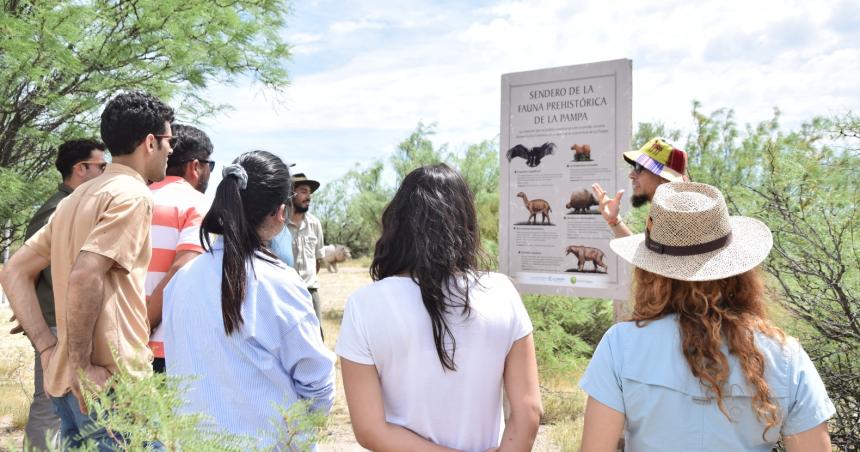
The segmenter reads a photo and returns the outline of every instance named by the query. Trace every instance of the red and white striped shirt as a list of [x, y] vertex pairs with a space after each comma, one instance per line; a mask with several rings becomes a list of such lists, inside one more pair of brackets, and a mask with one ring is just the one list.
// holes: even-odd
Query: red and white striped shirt
[[[145, 285], [147, 303], [155, 288], [169, 270], [178, 251], [189, 250], [203, 252], [199, 238], [199, 229], [208, 207], [204, 195], [192, 187], [184, 178], [176, 176], [167, 176], [163, 181], [154, 183], [149, 186], [152, 192], [154, 204], [151, 234], [152, 256], [148, 269]], [[160, 326], [155, 329], [150, 339], [149, 345], [155, 357], [164, 358], [163, 335]]]

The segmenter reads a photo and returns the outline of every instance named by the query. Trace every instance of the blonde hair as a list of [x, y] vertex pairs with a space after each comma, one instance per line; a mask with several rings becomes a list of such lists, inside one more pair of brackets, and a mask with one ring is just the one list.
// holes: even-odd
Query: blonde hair
[[725, 339], [729, 352], [738, 358], [744, 376], [756, 391], [751, 404], [758, 420], [766, 425], [763, 435], [781, 422], [779, 409], [772, 399], [770, 389], [764, 377], [765, 367], [764, 354], [755, 346], [755, 333], [759, 332], [783, 342], [786, 335], [769, 321], [764, 302], [765, 288], [758, 269], [716, 281], [693, 282], [676, 280], [635, 268], [634, 273], [634, 307], [632, 319], [640, 326], [669, 314], [676, 314], [679, 322], [683, 354], [693, 375], [715, 396], [719, 408], [726, 417], [731, 419], [723, 402], [724, 392], [723, 388], [730, 374], [728, 360], [720, 347]]

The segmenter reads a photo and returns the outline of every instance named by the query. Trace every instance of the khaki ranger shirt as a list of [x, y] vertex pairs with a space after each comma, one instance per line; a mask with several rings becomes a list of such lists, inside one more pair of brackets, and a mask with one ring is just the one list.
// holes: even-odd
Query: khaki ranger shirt
[[293, 240], [292, 245], [294, 260], [294, 267], [309, 289], [318, 289], [319, 283], [317, 276], [317, 259], [323, 259], [324, 255], [323, 249], [324, 243], [323, 231], [320, 220], [308, 212], [306, 212], [303, 220], [299, 226], [291, 222], [288, 225]]
[[59, 397], [70, 391], [73, 372], [69, 363], [68, 319], [77, 313], [68, 311], [66, 294], [72, 265], [81, 251], [92, 252], [112, 259], [115, 263], [105, 278], [103, 309], [96, 321], [93, 339], [92, 363], [107, 368], [112, 374], [118, 371], [118, 365], [112, 351], [133, 376], [144, 376], [150, 373], [152, 356], [147, 346], [149, 332], [144, 295], [144, 283], [148, 264], [151, 256], [150, 233], [152, 213], [152, 201], [150, 191], [139, 173], [129, 167], [116, 163], [108, 165], [103, 174], [79, 186], [59, 204], [54, 215], [47, 224], [24, 244], [50, 261], [52, 272], [58, 334], [57, 347], [45, 372], [46, 390], [51, 396]]

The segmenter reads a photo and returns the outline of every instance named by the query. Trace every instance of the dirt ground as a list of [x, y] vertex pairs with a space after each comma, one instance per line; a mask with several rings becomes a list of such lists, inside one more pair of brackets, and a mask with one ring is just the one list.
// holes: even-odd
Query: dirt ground
[[[28, 341], [21, 335], [12, 336], [8, 332], [11, 325], [6, 321], [11, 313], [7, 306], [0, 308], [0, 387], [3, 391], [0, 396], [5, 399], [14, 398], [21, 402], [0, 403], [0, 450], [9, 450], [9, 445], [18, 445], [14, 449], [20, 448], [23, 431], [15, 424], [20, 423], [20, 408], [27, 403], [27, 394], [32, 394], [32, 368], [33, 352]], [[339, 273], [329, 273], [326, 269], [320, 272], [320, 295], [323, 305], [323, 326], [326, 344], [334, 350], [343, 310], [347, 297], [358, 288], [371, 282], [367, 268], [341, 265]], [[337, 383], [337, 394], [325, 440], [319, 446], [320, 451], [362, 451], [353, 436], [341, 380], [338, 362]], [[561, 450], [549, 439], [549, 430], [552, 426], [542, 426], [534, 450], [543, 452]]]

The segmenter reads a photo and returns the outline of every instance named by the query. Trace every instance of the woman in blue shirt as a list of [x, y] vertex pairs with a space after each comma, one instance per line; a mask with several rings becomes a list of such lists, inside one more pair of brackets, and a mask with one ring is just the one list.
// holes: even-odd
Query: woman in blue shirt
[[182, 411], [206, 414], [213, 424], [205, 426], [248, 438], [259, 448], [300, 448], [294, 438], [279, 409], [288, 407], [299, 400], [307, 400], [311, 409], [328, 413], [334, 398], [334, 355], [322, 342], [319, 323], [313, 310], [310, 295], [297, 273], [282, 262], [264, 245], [285, 227], [287, 205], [292, 195], [289, 171], [279, 157], [264, 151], [254, 151], [243, 154], [225, 168], [212, 205], [202, 223], [201, 232], [207, 251], [180, 270], [165, 289], [164, 305], [165, 351], [169, 374], [188, 377]]
[[789, 451], [830, 451], [826, 422], [836, 411], [816, 370], [799, 343], [770, 322], [766, 314], [764, 283], [756, 267], [766, 258], [772, 246], [772, 234], [765, 224], [752, 218], [730, 217], [722, 194], [710, 185], [681, 182], [661, 185], [653, 197], [646, 233], [614, 240], [609, 245], [618, 255], [635, 266], [632, 322], [618, 323], [605, 333], [579, 385], [588, 393], [582, 444], [583, 451], [615, 451], [624, 429], [627, 451], [707, 451], [752, 450], [769, 452], [781, 438]]

